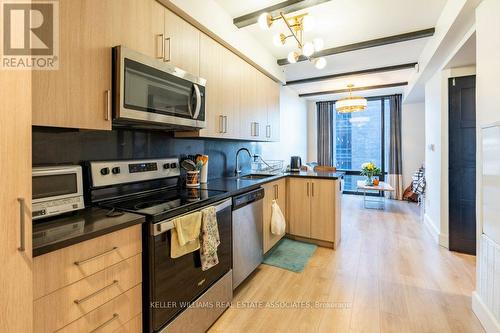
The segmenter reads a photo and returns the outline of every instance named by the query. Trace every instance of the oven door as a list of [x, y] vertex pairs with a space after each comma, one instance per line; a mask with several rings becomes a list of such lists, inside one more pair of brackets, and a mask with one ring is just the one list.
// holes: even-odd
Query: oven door
[[150, 331], [157, 331], [163, 327], [200, 295], [225, 274], [230, 271], [232, 263], [232, 213], [231, 198], [216, 204], [218, 226], [220, 239], [220, 244], [217, 250], [219, 264], [206, 271], [202, 271], [199, 250], [175, 259], [170, 258], [171, 221], [162, 222], [153, 226], [153, 233], [150, 245], [150, 266], [149, 315]]
[[205, 127], [205, 80], [194, 76], [180, 69], [176, 68], [156, 59], [138, 53], [121, 46], [114, 47], [115, 95], [115, 122], [144, 123], [149, 123], [168, 128], [174, 126], [200, 128]]

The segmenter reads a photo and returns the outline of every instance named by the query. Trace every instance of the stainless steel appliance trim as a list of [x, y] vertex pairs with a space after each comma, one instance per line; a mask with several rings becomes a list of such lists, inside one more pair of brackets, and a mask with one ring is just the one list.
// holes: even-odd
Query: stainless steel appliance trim
[[110, 284], [103, 287], [88, 295], [81, 299], [75, 299], [73, 303], [80, 304], [90, 299], [99, 294], [105, 290], [115, 285], [120, 282], [117, 280], [112, 280], [114, 281]]
[[[166, 115], [129, 109], [124, 107], [124, 78], [125, 58], [138, 62], [165, 72], [198, 85], [205, 87], [206, 83], [206, 79], [197, 77], [183, 70], [132, 50], [122, 46], [115, 46], [115, 79], [119, 86], [114, 90], [115, 100], [114, 118], [141, 122], [178, 125], [181, 126], [202, 128], [206, 126], [206, 121], [202, 121], [194, 119], [189, 119]], [[168, 37], [164, 40], [170, 40]]]
[[229, 198], [222, 201], [220, 201], [212, 205], [208, 205], [203, 207], [186, 213], [164, 221], [152, 225], [151, 235], [156, 236], [166, 232], [174, 228], [173, 220], [180, 217], [196, 212], [200, 211], [207, 207], [215, 205], [216, 213], [232, 205], [232, 200], [233, 199]]
[[115, 320], [119, 318], [119, 314], [118, 313], [114, 313], [112, 317], [113, 318], [111, 318], [100, 325], [88, 333], [92, 333], [96, 332], [109, 324]]
[[196, 104], [195, 111], [193, 117], [195, 120], [198, 118], [201, 108], [201, 93], [199, 88], [197, 84], [195, 84], [193, 85], [195, 92], [196, 100]]
[[23, 198], [19, 198], [16, 200], [18, 200], [20, 207], [20, 245], [18, 248], [19, 251], [24, 252], [26, 248], [25, 245], [26, 240], [25, 237], [25, 199]]
[[72, 198], [80, 196], [83, 196], [83, 191], [82, 170], [81, 166], [56, 166], [52, 167], [34, 167], [32, 170], [32, 177], [49, 176], [55, 175], [76, 174], [77, 180], [77, 190], [75, 193], [63, 195], [47, 197], [45, 198], [33, 199], [32, 202], [34, 204], [49, 201], [66, 198]]
[[109, 254], [114, 251], [118, 249], [118, 247], [117, 246], [113, 247], [113, 248], [101, 253], [86, 259], [74, 262], [74, 265], [79, 266], [88, 262], [96, 259]]
[[[230, 270], [218, 280], [214, 284], [195, 300], [191, 304], [205, 304], [210, 303], [214, 304], [218, 302], [220, 306], [208, 307], [188, 307], [183, 311], [165, 327], [158, 332], [161, 333], [195, 332], [205, 332], [230, 305], [233, 298], [232, 277], [232, 270]], [[209, 314], [209, 318], [200, 315], [199, 311], [207, 311]], [[207, 320], [200, 320], [201, 317]], [[189, 322], [189, 326], [185, 324]]]

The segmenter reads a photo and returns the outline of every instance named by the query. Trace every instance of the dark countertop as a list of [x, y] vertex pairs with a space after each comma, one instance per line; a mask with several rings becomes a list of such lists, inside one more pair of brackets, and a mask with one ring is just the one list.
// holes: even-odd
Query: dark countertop
[[209, 180], [207, 184], [202, 184], [202, 188], [227, 191], [227, 196], [233, 196], [258, 187], [266, 183], [274, 181], [279, 179], [289, 177], [310, 178], [331, 179], [333, 180], [344, 177], [344, 173], [330, 172], [297, 172], [295, 173], [283, 173], [260, 179], [248, 179], [232, 177]]
[[39, 222], [35, 222], [33, 226], [33, 255], [34, 257], [91, 239], [144, 222], [145, 218], [140, 215], [129, 213], [125, 213], [115, 217], [110, 217], [106, 216], [107, 210], [90, 207], [78, 212], [77, 215], [53, 218], [48, 221]]
[[[72, 245], [110, 233], [128, 227], [145, 222], [145, 218], [140, 215], [127, 212], [115, 217], [110, 217], [106, 216], [107, 210], [95, 207], [89, 207], [72, 216], [58, 217], [52, 218], [47, 221], [43, 221], [34, 222], [33, 229], [33, 257], [41, 255]], [[297, 173], [283, 173], [261, 179], [245, 179], [233, 177], [211, 180], [206, 184], [202, 184], [202, 188], [225, 191], [220, 196], [212, 198], [215, 200], [222, 200], [248, 191], [257, 188], [263, 184], [287, 177], [334, 179], [342, 178], [344, 173], [317, 172], [299, 172]]]

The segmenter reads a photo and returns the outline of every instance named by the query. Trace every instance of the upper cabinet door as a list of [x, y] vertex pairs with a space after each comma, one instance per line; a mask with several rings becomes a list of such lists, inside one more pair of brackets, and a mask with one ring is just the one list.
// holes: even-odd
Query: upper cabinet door
[[268, 83], [269, 91], [267, 95], [267, 112], [268, 110], [267, 116], [266, 139], [269, 141], [277, 142], [280, 141], [280, 88], [279, 84], [268, 78]]
[[258, 130], [256, 123], [256, 117], [255, 115], [258, 103], [257, 96], [257, 73], [255, 69], [245, 61], [240, 59], [240, 80], [239, 84], [240, 94], [240, 138], [242, 139], [255, 140], [257, 136]]
[[196, 76], [199, 76], [200, 53], [200, 32], [194, 27], [175, 14], [167, 9], [164, 9], [165, 16], [164, 23], [164, 53], [165, 51], [164, 61], [188, 72]]
[[223, 115], [224, 137], [231, 138], [235, 138], [239, 137], [240, 133], [240, 89], [239, 85], [240, 81], [240, 59], [234, 53], [219, 45], [223, 50], [223, 65], [222, 90], [223, 88], [222, 97], [222, 111]]
[[201, 130], [200, 134], [204, 136], [215, 137], [220, 137], [224, 135], [226, 125], [226, 121], [224, 117], [222, 105], [223, 101], [223, 50], [222, 46], [206, 35], [201, 33], [200, 40], [200, 53], [204, 55], [200, 59], [200, 76], [207, 80], [206, 89], [205, 107], [207, 120], [207, 127]]
[[19, 332], [28, 333], [33, 332], [33, 288], [32, 265], [31, 176], [31, 121], [32, 95], [31, 76], [32, 72], [25, 70], [16, 71], [2, 70], [0, 76], [0, 175], [2, 175], [2, 191], [0, 195], [0, 265], [1, 269], [0, 278], [0, 332]]
[[90, 0], [84, 1], [59, 1], [60, 21], [59, 37], [60, 41], [59, 70], [33, 71], [33, 125], [62, 127], [86, 129], [111, 129], [111, 29], [109, 21], [112, 16], [112, 1]]
[[163, 59], [164, 53], [164, 24], [165, 8], [160, 4], [153, 0], [113, 0], [112, 26], [113, 36], [112, 46], [122, 45], [143, 54], [159, 59]]

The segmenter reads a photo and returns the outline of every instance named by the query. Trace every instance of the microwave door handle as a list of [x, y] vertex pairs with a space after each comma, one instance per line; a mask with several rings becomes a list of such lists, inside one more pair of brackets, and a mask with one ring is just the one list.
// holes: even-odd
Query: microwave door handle
[[193, 119], [197, 119], [199, 115], [201, 108], [201, 93], [199, 88], [197, 84], [193, 84], [196, 96], [196, 104], [195, 111], [193, 115]]

